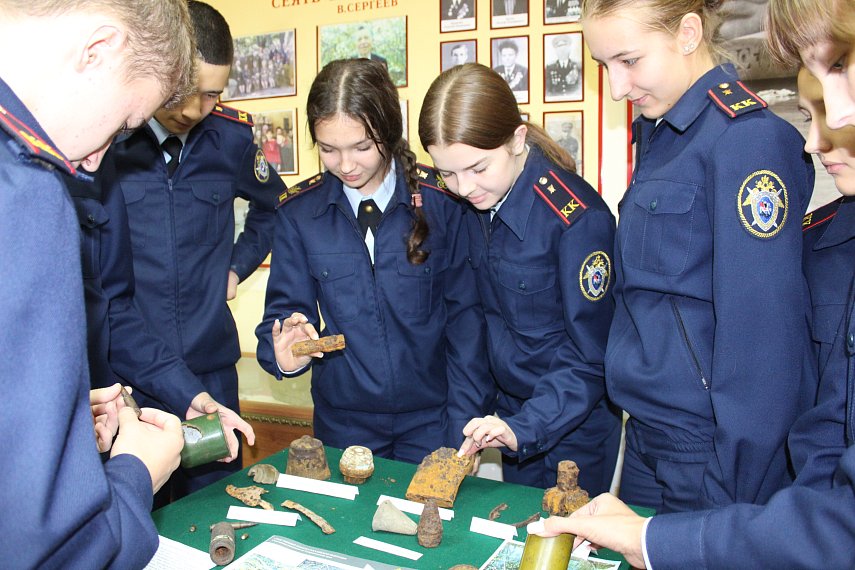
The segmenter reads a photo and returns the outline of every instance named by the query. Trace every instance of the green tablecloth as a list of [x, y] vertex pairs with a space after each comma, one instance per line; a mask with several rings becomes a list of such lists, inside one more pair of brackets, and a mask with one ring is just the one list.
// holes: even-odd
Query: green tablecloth
[[[265, 524], [236, 531], [236, 559], [272, 535], [281, 535], [305, 544], [370, 560], [422, 569], [446, 569], [456, 564], [470, 564], [477, 567], [484, 563], [502, 542], [498, 539], [470, 532], [469, 527], [472, 516], [487, 518], [491, 510], [501, 503], [508, 503], [508, 508], [502, 512], [498, 522], [513, 523], [520, 521], [541, 510], [542, 489], [472, 477], [466, 477], [459, 490], [453, 509], [455, 514], [451, 521], [443, 521], [443, 537], [440, 545], [433, 549], [422, 548], [414, 536], [371, 531], [371, 523], [378, 497], [384, 495], [403, 498], [417, 466], [375, 457], [375, 473], [367, 482], [359, 486], [359, 494], [354, 501], [263, 485], [269, 492], [263, 497], [279, 511], [294, 512], [279, 506], [286, 498], [295, 501], [323, 516], [337, 531], [327, 536], [305, 517], [294, 527]], [[240, 502], [225, 493], [226, 484], [240, 487], [256, 485], [244, 470], [154, 512], [152, 516], [161, 535], [207, 552], [210, 539], [209, 525], [225, 520], [229, 505], [244, 506]], [[360, 535], [420, 552], [424, 555], [419, 561], [414, 561], [353, 544]], [[338, 468], [341, 450], [327, 447], [326, 452], [332, 475], [330, 481], [344, 483]], [[271, 464], [284, 473], [287, 457], [287, 449], [261, 461]], [[620, 557], [610, 551], [599, 551], [598, 557], [616, 560]], [[525, 528], [518, 530], [517, 540], [524, 542], [526, 537]], [[652, 515], [652, 510], [636, 509], [642, 515]], [[249, 535], [244, 541], [239, 537], [245, 533]], [[189, 530], [195, 524], [196, 532]]]

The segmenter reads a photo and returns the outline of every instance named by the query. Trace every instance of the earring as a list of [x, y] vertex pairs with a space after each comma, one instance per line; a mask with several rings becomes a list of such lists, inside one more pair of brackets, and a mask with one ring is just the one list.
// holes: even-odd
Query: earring
[[684, 47], [684, 53], [687, 54], [691, 53], [695, 48], [696, 47], [694, 43], [690, 43], [685, 46]]

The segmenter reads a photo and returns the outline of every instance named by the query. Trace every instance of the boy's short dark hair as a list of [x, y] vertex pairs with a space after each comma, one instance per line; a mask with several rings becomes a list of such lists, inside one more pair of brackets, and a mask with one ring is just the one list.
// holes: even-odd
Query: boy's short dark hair
[[232, 65], [234, 56], [234, 50], [232, 38], [229, 26], [223, 16], [214, 8], [206, 3], [195, 0], [190, 0], [188, 5], [196, 37], [197, 48], [199, 57], [206, 63], [213, 65]]

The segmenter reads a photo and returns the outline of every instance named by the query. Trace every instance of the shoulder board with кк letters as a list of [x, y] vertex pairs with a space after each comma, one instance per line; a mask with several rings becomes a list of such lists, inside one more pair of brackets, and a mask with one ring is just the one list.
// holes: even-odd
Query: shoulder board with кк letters
[[566, 225], [570, 225], [587, 209], [587, 205], [582, 201], [576, 195], [551, 169], [547, 174], [540, 177], [534, 186], [534, 190]]
[[217, 104], [213, 109], [212, 114], [221, 117], [250, 126], [254, 126], [251, 114], [247, 112], [223, 105]]
[[422, 186], [434, 189], [453, 197], [456, 199], [459, 198], [454, 193], [450, 192], [446, 184], [439, 174], [433, 169], [422, 164], [416, 164], [416, 172], [419, 179], [419, 185]]
[[836, 214], [840, 206], [843, 201], [843, 197], [836, 200], [817, 209], [805, 215], [802, 222], [802, 228], [804, 232], [815, 227], [819, 226], [825, 222], [831, 220]]
[[734, 118], [740, 115], [767, 107], [767, 103], [757, 95], [746, 88], [744, 84], [740, 81], [721, 83], [708, 91], [708, 95], [719, 108], [732, 118]]
[[279, 202], [277, 207], [282, 205], [283, 203], [305, 191], [318, 187], [323, 179], [324, 174], [316, 174], [315, 176], [294, 185], [286, 189], [279, 197]]

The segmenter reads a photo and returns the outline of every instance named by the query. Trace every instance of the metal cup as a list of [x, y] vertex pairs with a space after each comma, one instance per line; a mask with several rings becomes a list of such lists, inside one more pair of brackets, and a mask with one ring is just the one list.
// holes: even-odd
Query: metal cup
[[181, 423], [185, 444], [181, 454], [181, 467], [189, 468], [208, 463], [229, 456], [229, 451], [224, 431], [218, 413], [203, 415]]
[[529, 533], [526, 540], [520, 564], [519, 570], [566, 570], [569, 563], [575, 536], [571, 534], [562, 534], [552, 537], [543, 537]]

